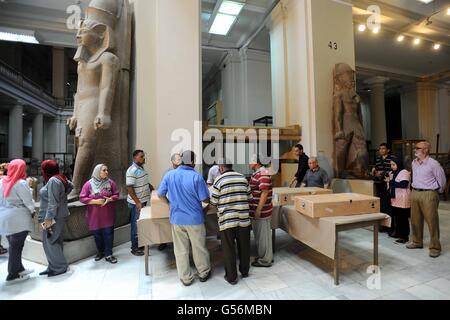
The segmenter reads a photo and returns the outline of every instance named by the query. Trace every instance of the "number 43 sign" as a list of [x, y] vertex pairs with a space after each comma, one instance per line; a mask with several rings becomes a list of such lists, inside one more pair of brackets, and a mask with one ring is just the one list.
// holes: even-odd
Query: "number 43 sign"
[[331, 50], [338, 50], [338, 46], [337, 42], [334, 42], [330, 41], [328, 45], [328, 46], [330, 49]]

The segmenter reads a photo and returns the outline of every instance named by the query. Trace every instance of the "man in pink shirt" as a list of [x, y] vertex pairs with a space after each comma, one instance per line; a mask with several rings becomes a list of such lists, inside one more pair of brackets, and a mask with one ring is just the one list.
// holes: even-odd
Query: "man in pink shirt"
[[412, 241], [407, 246], [408, 249], [419, 249], [423, 248], [423, 229], [425, 220], [429, 228], [430, 238], [429, 251], [430, 257], [435, 258], [439, 257], [441, 252], [439, 220], [438, 208], [439, 206], [439, 193], [443, 193], [446, 185], [446, 179], [444, 171], [440, 164], [429, 156], [432, 145], [428, 142], [421, 142], [416, 145], [415, 151], [416, 159], [412, 162], [413, 178], [411, 200], [411, 207]]

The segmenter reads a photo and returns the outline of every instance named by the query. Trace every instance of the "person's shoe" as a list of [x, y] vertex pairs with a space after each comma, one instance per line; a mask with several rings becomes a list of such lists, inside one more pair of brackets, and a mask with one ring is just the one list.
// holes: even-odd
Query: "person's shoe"
[[393, 232], [391, 233], [389, 233], [389, 237], [393, 238], [397, 238], [397, 239], [401, 237], [397, 234], [399, 233]]
[[379, 228], [379, 232], [382, 233], [387, 233], [389, 232], [389, 228], [384, 226], [382, 226]]
[[50, 272], [50, 270], [46, 269], [48, 270], [42, 271], [44, 272], [39, 273], [39, 276], [47, 276]]
[[138, 249], [134, 249], [130, 252], [135, 256], [144, 256], [145, 254], [142, 250]]
[[184, 281], [180, 279], [180, 280], [184, 286], [188, 287], [192, 285], [194, 281], [195, 280], [193, 280], [189, 282], [184, 282]]
[[256, 261], [251, 264], [253, 267], [262, 268], [269, 268], [273, 265], [264, 265], [257, 261]]
[[199, 277], [200, 282], [204, 283], [205, 282], [209, 280], [212, 274], [212, 273], [210, 270], [206, 276], [202, 278], [203, 277]]
[[107, 256], [105, 260], [110, 263], [113, 264], [115, 264], [119, 261], [113, 256], [109, 256], [108, 258]]
[[160, 244], [158, 248], [159, 251], [161, 251], [165, 250], [168, 246], [167, 244]]
[[23, 276], [19, 275], [17, 277], [13, 278], [7, 278], [6, 283], [7, 285], [11, 285], [23, 282], [30, 279], [30, 276], [28, 275]]
[[399, 239], [394, 242], [401, 244], [405, 244], [409, 241], [406, 239]]
[[67, 273], [68, 271], [68, 269], [65, 270], [65, 271], [57, 273], [53, 271], [51, 271], [48, 273], [48, 277], [56, 277]]
[[18, 274], [21, 276], [24, 276], [29, 275], [33, 273], [34, 273], [35, 270], [33, 269], [26, 269]]
[[0, 247], [0, 255], [3, 255], [8, 253], [8, 250], [4, 248], [1, 246]]
[[247, 273], [243, 274], [242, 273], [242, 278], [248, 278], [249, 276], [249, 274]]
[[239, 282], [238, 281], [237, 279], [233, 281], [230, 281], [228, 280], [226, 275], [224, 276], [225, 282], [226, 280], [229, 284], [234, 285], [235, 285]]
[[411, 242], [407, 244], [406, 247], [408, 249], [423, 249], [423, 245], [419, 245], [412, 242]]
[[138, 249], [142, 251], [146, 250], [145, 249], [145, 246], [140, 247]]
[[95, 261], [97, 262], [103, 259], [105, 256], [103, 253], [98, 253], [95, 257]]
[[430, 257], [433, 258], [437, 258], [442, 254], [438, 251], [430, 251], [429, 254]]

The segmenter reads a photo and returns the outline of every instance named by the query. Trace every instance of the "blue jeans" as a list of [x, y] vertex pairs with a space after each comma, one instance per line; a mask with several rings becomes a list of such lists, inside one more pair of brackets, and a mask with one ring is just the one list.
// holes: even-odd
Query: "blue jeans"
[[98, 253], [102, 253], [107, 257], [112, 256], [113, 243], [114, 239], [114, 227], [109, 227], [111, 228], [106, 228], [94, 231], [93, 232], [95, 240]]
[[[131, 210], [131, 223], [130, 221], [131, 227], [131, 249], [134, 250], [138, 249], [139, 245], [138, 243], [138, 239], [137, 220], [139, 219], [140, 213], [137, 209], [135, 205], [128, 203], [128, 206]], [[147, 203], [145, 203], [141, 205], [145, 208], [146, 204]]]

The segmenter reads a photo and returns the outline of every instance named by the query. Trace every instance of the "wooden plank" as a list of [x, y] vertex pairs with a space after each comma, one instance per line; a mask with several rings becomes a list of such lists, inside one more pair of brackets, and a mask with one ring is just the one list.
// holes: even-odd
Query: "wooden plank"
[[282, 188], [273, 188], [273, 201], [274, 205], [284, 206], [287, 205], [294, 205], [295, 199], [296, 196], [307, 195], [330, 194], [334, 193], [331, 189], [316, 188], [288, 188], [284, 187]]

